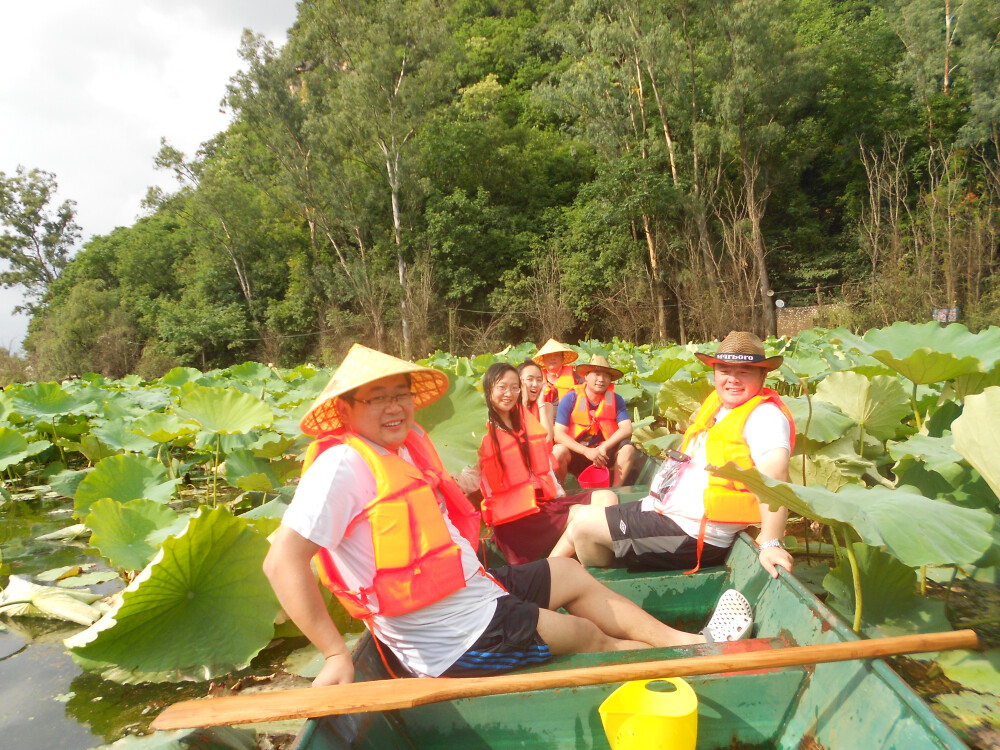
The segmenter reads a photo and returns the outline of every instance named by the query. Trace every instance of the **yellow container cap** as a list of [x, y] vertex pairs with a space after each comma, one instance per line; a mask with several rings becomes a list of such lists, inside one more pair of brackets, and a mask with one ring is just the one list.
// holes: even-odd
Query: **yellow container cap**
[[697, 738], [697, 697], [692, 688], [681, 678], [635, 681], [624, 684], [608, 697], [599, 708], [599, 713], [612, 750], [694, 750]]

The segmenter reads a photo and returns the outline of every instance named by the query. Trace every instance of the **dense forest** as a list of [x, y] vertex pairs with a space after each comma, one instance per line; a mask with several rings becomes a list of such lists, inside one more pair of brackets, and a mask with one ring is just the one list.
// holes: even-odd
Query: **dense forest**
[[738, 327], [774, 334], [776, 299], [790, 305], [835, 302], [826, 324], [865, 328], [898, 320], [926, 321], [932, 309], [958, 307], [961, 321], [975, 329], [1000, 322], [1000, 274], [996, 273], [1000, 218], [1000, 10], [993, 0], [371, 0], [302, 0], [287, 43], [282, 49], [247, 31], [239, 50], [244, 64], [224, 94], [232, 125], [191, 155], [164, 142], [155, 163], [176, 176], [176, 192], [149, 191], [143, 218], [69, 252], [78, 234], [71, 203], [49, 206], [56, 176], [35, 170], [0, 177], [1, 256], [11, 264], [0, 283], [27, 288], [32, 319], [25, 349], [38, 377], [86, 372], [158, 374], [175, 365], [218, 366], [249, 358], [280, 364], [335, 361], [355, 339], [409, 357], [437, 350], [485, 352], [526, 339], [706, 340]]

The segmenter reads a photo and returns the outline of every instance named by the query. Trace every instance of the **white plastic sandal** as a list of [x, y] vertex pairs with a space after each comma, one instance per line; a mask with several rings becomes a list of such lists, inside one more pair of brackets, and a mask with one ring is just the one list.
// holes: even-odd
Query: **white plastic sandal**
[[753, 623], [753, 612], [750, 603], [740, 592], [734, 589], [729, 589], [723, 593], [718, 602], [714, 612], [707, 625], [701, 634], [705, 636], [707, 642], [720, 642], [741, 640], [749, 636]]

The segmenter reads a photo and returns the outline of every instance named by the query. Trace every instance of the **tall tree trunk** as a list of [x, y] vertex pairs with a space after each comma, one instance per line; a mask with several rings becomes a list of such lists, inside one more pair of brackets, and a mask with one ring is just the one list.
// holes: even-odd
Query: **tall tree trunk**
[[657, 337], [661, 343], [667, 340], [665, 304], [661, 272], [653, 229], [648, 215], [644, 212], [642, 216], [644, 234], [645, 233], [651, 269], [653, 298], [656, 314]]
[[754, 258], [755, 269], [762, 297], [761, 306], [761, 321], [766, 335], [777, 335], [777, 321], [771, 295], [771, 290], [766, 263], [766, 253], [761, 226], [767, 197], [765, 189], [761, 190], [758, 185], [760, 166], [756, 155], [747, 154], [745, 134], [741, 132], [741, 140], [740, 155], [744, 186], [744, 200], [747, 214], [751, 227], [751, 246]]

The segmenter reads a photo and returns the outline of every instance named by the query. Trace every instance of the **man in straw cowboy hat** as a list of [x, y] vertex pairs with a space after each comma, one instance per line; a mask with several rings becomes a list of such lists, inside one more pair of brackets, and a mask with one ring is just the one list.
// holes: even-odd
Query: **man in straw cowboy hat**
[[427, 436], [414, 422], [414, 412], [445, 394], [449, 382], [443, 373], [392, 357], [356, 344], [300, 424], [304, 432], [318, 436], [307, 454], [304, 474], [265, 559], [264, 569], [284, 610], [327, 659], [313, 685], [352, 682], [354, 671], [350, 653], [328, 612], [310, 564], [315, 557], [321, 578], [351, 614], [365, 621], [382, 652], [386, 646], [406, 671], [419, 676], [488, 674], [546, 660], [553, 654], [680, 645], [735, 637], [728, 618], [710, 620], [705, 636], [673, 630], [596, 581], [575, 560], [547, 560], [485, 572], [476, 556], [480, 518], [443, 467]]
[[759, 562], [775, 577], [777, 565], [792, 571], [793, 558], [782, 546], [788, 509], [772, 512], [766, 504], [760, 502], [741, 484], [710, 475], [705, 467], [732, 461], [744, 468], [755, 466], [763, 475], [789, 482], [789, 461], [795, 434], [793, 418], [776, 392], [763, 386], [768, 372], [781, 366], [782, 356], [766, 357], [762, 341], [752, 333], [733, 331], [720, 344], [715, 355], [695, 354], [701, 361], [714, 369], [714, 388], [695, 415], [682, 440], [680, 453], [670, 452], [652, 483], [650, 495], [639, 502], [598, 509], [581, 508], [550, 555], [575, 556], [587, 566], [625, 565], [631, 568], [695, 570], [701, 565], [721, 565], [739, 532], [750, 523], [761, 523]]
[[622, 377], [622, 371], [611, 367], [603, 355], [593, 355], [589, 363], [578, 365], [575, 372], [584, 380], [560, 399], [555, 418], [555, 446], [552, 453], [559, 462], [560, 481], [568, 472], [577, 476], [590, 466], [606, 468], [612, 473], [610, 486], [621, 486], [629, 474], [634, 462], [635, 450], [631, 443], [632, 425], [624, 399], [613, 391], [613, 382]]

